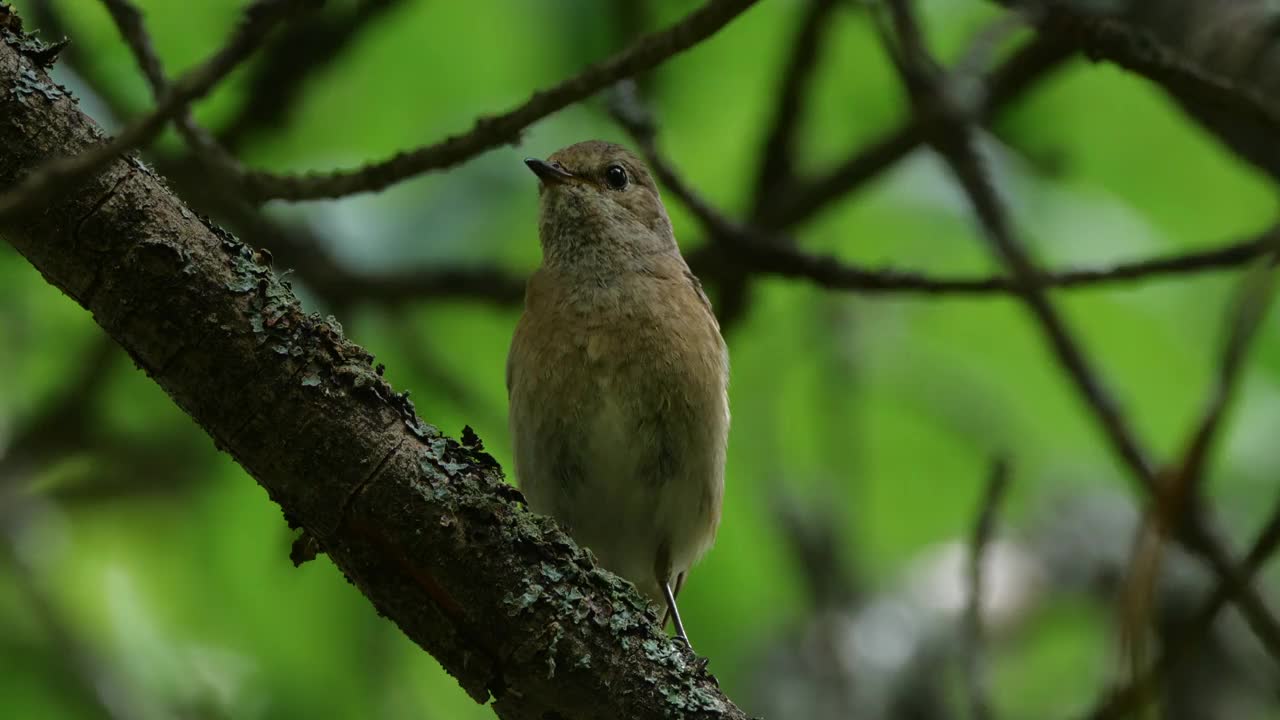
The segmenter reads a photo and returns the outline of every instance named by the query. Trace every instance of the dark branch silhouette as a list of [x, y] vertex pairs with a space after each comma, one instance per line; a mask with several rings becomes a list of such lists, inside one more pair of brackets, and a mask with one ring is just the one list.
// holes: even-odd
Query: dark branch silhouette
[[[967, 118], [950, 104], [939, 69], [925, 49], [908, 0], [893, 0], [889, 3], [895, 32], [884, 31], [886, 47], [915, 106], [925, 108], [918, 113], [930, 119], [930, 142], [941, 153], [969, 199], [991, 245], [1007, 265], [1018, 284], [1019, 294], [1039, 323], [1057, 359], [1086, 402], [1117, 456], [1123, 461], [1141, 488], [1158, 501], [1163, 491], [1154, 462], [1066, 324], [1036, 280], [1040, 273], [1015, 237], [1000, 200], [991, 184], [972, 140]], [[1228, 550], [1202, 514], [1189, 518], [1178, 538], [1187, 549], [1201, 557], [1223, 583], [1239, 591], [1236, 600], [1249, 623], [1272, 657], [1280, 661], [1280, 625], [1256, 589], [1238, 582], [1239, 572]]]
[[245, 10], [239, 25], [224, 47], [199, 66], [185, 74], [166, 91], [153, 110], [129, 124], [110, 141], [90, 148], [76, 155], [52, 158], [40, 167], [33, 169], [16, 182], [10, 180], [10, 189], [0, 196], [0, 219], [21, 211], [26, 207], [42, 203], [52, 195], [94, 175], [123, 154], [152, 141], [175, 115], [184, 111], [191, 102], [207, 94], [258, 47], [273, 27], [290, 14], [313, 4], [315, 0], [257, 0]]
[[759, 0], [709, 0], [704, 5], [670, 27], [643, 37], [627, 49], [550, 88], [534, 92], [526, 102], [504, 113], [478, 117], [471, 132], [453, 136], [435, 144], [398, 153], [393, 157], [355, 169], [295, 176], [250, 172], [237, 179], [250, 197], [260, 201], [270, 199], [301, 200], [327, 198], [380, 190], [400, 181], [431, 171], [446, 169], [488, 150], [518, 141], [523, 130], [535, 122], [569, 105], [587, 98], [617, 81], [648, 70], [708, 38], [755, 4]]

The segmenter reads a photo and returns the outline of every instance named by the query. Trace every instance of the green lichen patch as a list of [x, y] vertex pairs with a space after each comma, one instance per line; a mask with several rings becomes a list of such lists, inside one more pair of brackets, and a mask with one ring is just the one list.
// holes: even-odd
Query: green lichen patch
[[49, 68], [54, 65], [62, 49], [70, 43], [67, 38], [51, 43], [45, 43], [33, 33], [28, 35], [24, 30], [22, 18], [9, 3], [0, 3], [0, 37], [7, 44], [43, 68]]
[[432, 439], [440, 435], [439, 431], [433, 426], [424, 422], [414, 414], [413, 416], [405, 419], [404, 423], [413, 435], [421, 440], [427, 440]]
[[658, 683], [659, 692], [670, 707], [683, 712], [720, 711], [724, 709], [719, 697], [714, 693], [697, 684], [690, 679], [682, 683], [669, 678], [666, 682]]
[[39, 74], [28, 68], [22, 68], [15, 84], [10, 90], [10, 95], [20, 102], [26, 102], [34, 96], [39, 95], [49, 101], [54, 101], [68, 96], [69, 92], [59, 85], [42, 80]]
[[541, 564], [540, 572], [543, 577], [553, 582], [558, 582], [563, 579], [564, 574], [552, 564], [545, 562]]
[[531, 609], [544, 595], [544, 586], [530, 581], [524, 587], [522, 592], [505, 594], [502, 600], [502, 604], [507, 607], [513, 616], [517, 616]]

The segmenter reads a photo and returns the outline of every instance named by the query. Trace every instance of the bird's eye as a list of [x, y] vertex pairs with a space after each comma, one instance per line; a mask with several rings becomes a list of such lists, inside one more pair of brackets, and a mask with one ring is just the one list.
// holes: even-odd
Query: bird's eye
[[628, 176], [624, 167], [619, 164], [612, 164], [606, 169], [605, 176], [605, 180], [610, 187], [615, 190], [622, 190], [626, 188], [628, 184]]

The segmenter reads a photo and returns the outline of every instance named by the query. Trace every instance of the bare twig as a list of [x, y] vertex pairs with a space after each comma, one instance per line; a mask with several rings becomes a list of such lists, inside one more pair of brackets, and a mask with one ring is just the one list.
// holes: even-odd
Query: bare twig
[[256, 0], [245, 11], [237, 28], [223, 48], [202, 64], [184, 75], [167, 90], [152, 111], [130, 123], [112, 140], [76, 156], [56, 159], [33, 171], [0, 197], [0, 218], [14, 214], [77, 182], [93, 176], [122, 154], [152, 141], [173, 117], [184, 110], [189, 103], [205, 95], [233, 69], [256, 49], [274, 25], [291, 13], [312, 4], [316, 0]]
[[[867, 268], [845, 262], [833, 256], [805, 252], [788, 245], [754, 243], [735, 235], [730, 250], [732, 262], [741, 263], [757, 274], [806, 279], [821, 287], [867, 294], [910, 294], [931, 295], [1000, 296], [1018, 292], [1017, 282], [1004, 275], [947, 278], [908, 271]], [[1236, 268], [1260, 256], [1277, 230], [1273, 229], [1258, 237], [1246, 239], [1208, 250], [1139, 260], [1102, 267], [1069, 269], [1058, 271], [1037, 270], [1036, 285], [1045, 288], [1075, 289], [1151, 280], [1210, 271]]]
[[[503, 305], [517, 304], [523, 298], [523, 280], [494, 266], [399, 269], [382, 273], [365, 273], [348, 270], [320, 246], [319, 238], [272, 222], [224, 182], [238, 164], [184, 109], [175, 120], [199, 162], [216, 171], [212, 178], [204, 169], [198, 170], [198, 182], [205, 184], [199, 201], [216, 206], [217, 213], [250, 238], [255, 246], [265, 247], [281, 255], [287, 267], [297, 270], [310, 289], [335, 306], [362, 301], [395, 304], [408, 301], [446, 298], [473, 299]], [[103, 0], [157, 97], [162, 95], [169, 84], [138, 9], [130, 0]], [[179, 185], [187, 185], [191, 172], [166, 162], [168, 178]], [[368, 8], [380, 2], [369, 0]]]
[[1234, 300], [1235, 308], [1226, 324], [1216, 381], [1200, 420], [1190, 439], [1178, 473], [1193, 492], [1200, 487], [1208, 457], [1226, 411], [1238, 387], [1243, 368], [1243, 361], [1262, 321], [1269, 309], [1275, 294], [1275, 258], [1280, 249], [1280, 237], [1268, 238], [1264, 248], [1269, 252], [1263, 266], [1254, 268], [1255, 272], [1247, 273]]
[[358, 168], [298, 176], [251, 172], [238, 179], [250, 197], [260, 201], [276, 198], [294, 201], [335, 197], [379, 190], [425, 172], [444, 169], [502, 145], [517, 142], [523, 130], [533, 123], [622, 79], [651, 69], [708, 38], [760, 0], [709, 0], [703, 6], [668, 28], [645, 36], [627, 49], [549, 89], [537, 91], [524, 103], [502, 114], [478, 117], [471, 131], [450, 137], [435, 144], [399, 153], [390, 158]]
[[[153, 92], [158, 98], [169, 85], [162, 64], [146, 29], [141, 11], [129, 0], [101, 0], [128, 45]], [[183, 107], [178, 115], [189, 114], [189, 108]]]
[[968, 568], [969, 592], [965, 610], [964, 635], [963, 639], [965, 679], [972, 720], [990, 720], [992, 713], [985, 675], [984, 640], [982, 601], [984, 594], [984, 556], [995, 526], [996, 518], [1009, 484], [1009, 468], [1007, 459], [998, 456], [992, 464], [971, 538]]
[[[912, 118], [856, 152], [843, 162], [820, 176], [797, 183], [787, 189], [775, 207], [760, 220], [770, 227], [789, 227], [807, 220], [837, 199], [849, 194], [905, 157], [925, 141], [919, 118]], [[1069, 47], [1051, 37], [1038, 37], [1015, 52], [986, 78], [982, 113], [988, 118], [1012, 102], [1061, 65], [1074, 53]]]
[[1167, 676], [1210, 632], [1217, 617], [1233, 597], [1244, 587], [1251, 583], [1262, 566], [1275, 552], [1280, 543], [1280, 498], [1278, 498], [1266, 523], [1248, 552], [1236, 577], [1227, 582], [1219, 582], [1199, 609], [1186, 632], [1175, 642], [1167, 646], [1157, 660], [1143, 673], [1099, 702], [1087, 715], [1088, 720], [1115, 720], [1130, 716], [1151, 696], [1151, 692], [1160, 678]]
[[[1234, 115], [1270, 129], [1273, 134], [1280, 131], [1280, 105], [1248, 84], [1238, 82], [1189, 59], [1166, 45], [1152, 33], [1128, 26], [1120, 20], [1083, 12], [1063, 2], [1044, 3], [1038, 25], [1041, 34], [1053, 36], [1085, 51], [1090, 58], [1104, 59], [1158, 83], [1184, 103], [1203, 108], [1225, 109]], [[1206, 19], [1211, 18], [1219, 9], [1206, 6]]]
[[[609, 107], [614, 118], [627, 131], [661, 183], [688, 208], [716, 244], [710, 248], [690, 253], [689, 262], [694, 269], [714, 273], [723, 269], [712, 267], [713, 262], [729, 263], [756, 274], [808, 280], [824, 288], [869, 294], [976, 295], [1003, 295], [1020, 291], [1017, 282], [1005, 275], [965, 278], [946, 278], [910, 271], [866, 268], [832, 256], [802, 251], [792, 239], [765, 240], [753, 226], [740, 224], [706, 201], [687, 181], [657, 146], [656, 131], [652, 113], [631, 83], [624, 82], [615, 87]], [[1271, 244], [1280, 240], [1280, 228], [1271, 227], [1256, 236], [1202, 251], [1145, 259], [1103, 267], [1071, 269], [1052, 272], [1035, 270], [1038, 287], [1071, 289], [1239, 267], [1263, 255]]]
[[336, 310], [357, 303], [380, 303], [392, 305], [413, 301], [444, 300], [475, 301], [501, 306], [517, 305], [523, 298], [524, 278], [493, 263], [442, 266], [398, 267], [378, 271], [351, 269], [328, 250], [328, 242], [316, 227], [286, 223], [273, 219], [220, 182], [209, 182], [209, 175], [195, 162], [162, 158], [157, 165], [180, 193], [201, 191], [191, 201], [235, 230], [250, 245], [267, 249], [274, 257], [274, 265], [281, 270], [293, 270], [309, 290]]
[[904, 0], [891, 0], [890, 6], [901, 49], [890, 49], [915, 105], [932, 105], [918, 112], [922, 122], [929, 122], [929, 140], [944, 157], [969, 199], [993, 247], [1012, 272], [1019, 294], [1039, 322], [1060, 362], [1087, 401], [1116, 452], [1146, 485], [1152, 482], [1154, 467], [1135, 437], [1111, 396], [1107, 393], [1063, 321], [1036, 280], [1040, 273], [1014, 238], [1003, 209], [982, 168], [982, 162], [973, 146], [963, 113], [951, 112], [949, 117], [943, 114], [949, 110], [945, 93], [934, 85], [938, 71], [924, 48], [909, 3]]
[[91, 342], [90, 347], [82, 353], [76, 376], [68, 380], [59, 396], [47, 404], [42, 411], [23, 424], [0, 452], [0, 490], [26, 474], [26, 467], [42, 464], [50, 459], [86, 442], [92, 426], [91, 417], [87, 410], [102, 390], [119, 351], [115, 342], [104, 333]]
[[[59, 56], [59, 66], [73, 65], [75, 74], [89, 85], [98, 99], [102, 101], [113, 118], [125, 118], [130, 114], [131, 108], [122, 93], [111, 92], [104, 80], [103, 63], [95, 63], [87, 47], [78, 42], [68, 42]], [[56, 8], [54, 0], [31, 0], [24, 8], [24, 14], [38, 30], [41, 37], [48, 39], [57, 38], [68, 39], [69, 29], [62, 13]]]
[[834, 0], [808, 0], [806, 9], [792, 43], [790, 53], [782, 68], [782, 76], [771, 122], [764, 136], [760, 162], [755, 181], [753, 207], [758, 217], [769, 204], [775, 190], [790, 183], [794, 169], [794, 147], [805, 97], [817, 65], [817, 59], [831, 24], [830, 17], [839, 4]]
[[1270, 79], [1274, 74], [1269, 58], [1274, 45], [1274, 9], [1266, 2], [1245, 1], [1228, 3], [1171, 1], [1102, 5], [1062, 0], [996, 0], [1006, 6], [1034, 7], [1038, 11], [1033, 21], [1041, 34], [1081, 49], [1091, 59], [1109, 61], [1162, 87], [1191, 118], [1213, 134], [1238, 156], [1269, 173], [1274, 178], [1280, 177], [1280, 154], [1273, 139], [1280, 126], [1280, 108]]
[[432, 267], [377, 273], [361, 273], [338, 269], [320, 270], [316, 267], [308, 267], [307, 283], [319, 293], [333, 300], [374, 302], [392, 304], [425, 300], [470, 300], [501, 306], [515, 306], [523, 300], [525, 287], [523, 278], [493, 265], [486, 264], [473, 266]]
[[[952, 106], [944, 88], [939, 85], [940, 71], [925, 49], [908, 0], [892, 0], [889, 4], [897, 42], [886, 36], [886, 44], [921, 119], [926, 123], [928, 141], [942, 154], [972, 204], [991, 245], [1012, 272], [1021, 297], [1039, 323], [1061, 366], [1077, 387], [1114, 450], [1144, 490], [1154, 498], [1161, 493], [1154, 466], [1128, 422], [1093, 369], [1083, 351], [1037, 281], [1040, 273], [1014, 236], [1002, 206], [985, 173], [981, 159], [973, 145], [966, 115]], [[1254, 589], [1238, 582], [1239, 573], [1222, 540], [1218, 538], [1205, 518], [1196, 515], [1178, 538], [1193, 553], [1201, 557], [1221, 580], [1239, 591], [1237, 600], [1249, 624], [1273, 657], [1280, 660], [1280, 624]]]
[[[750, 216], [760, 229], [769, 229], [767, 222], [771, 208], [785, 198], [786, 188], [794, 182], [794, 161], [796, 134], [799, 127], [806, 93], [817, 65], [817, 59], [837, 3], [833, 0], [809, 0], [791, 48], [790, 55], [783, 65], [781, 81], [773, 116], [765, 135], [753, 189]], [[720, 275], [716, 307], [722, 331], [727, 333], [747, 311], [751, 297], [751, 280], [744, 268], [730, 268]], [[786, 238], [769, 236], [764, 241], [780, 241]]]
[[224, 147], [235, 149], [256, 130], [278, 130], [299, 107], [298, 100], [304, 89], [306, 80], [317, 75], [340, 59], [377, 21], [399, 6], [404, 5], [404, 0], [360, 0], [356, 6], [341, 14], [322, 13], [303, 19], [284, 28], [263, 51], [251, 70], [247, 90], [242, 101], [218, 134], [218, 139]]
[[[1146, 622], [1160, 569], [1165, 538], [1182, 526], [1186, 517], [1198, 515], [1209, 454], [1240, 380], [1247, 351], [1262, 319], [1268, 310], [1274, 296], [1275, 258], [1280, 244], [1273, 238], [1267, 246], [1268, 256], [1262, 266], [1245, 275], [1234, 301], [1235, 308], [1225, 322], [1224, 340], [1215, 382], [1200, 419], [1192, 431], [1181, 461], [1160, 476], [1159, 492], [1148, 505], [1134, 545], [1125, 591], [1123, 633], [1132, 675], [1139, 678], [1145, 661]], [[1223, 577], [1218, 585], [1229, 585], [1229, 579]]]
[[[145, 26], [142, 13], [130, 0], [102, 0], [134, 55], [157, 100], [161, 101], [171, 86]], [[192, 151], [196, 159], [208, 172], [203, 173], [205, 180], [227, 186], [230, 179], [243, 172], [241, 164], [214, 138], [212, 134], [196, 122], [189, 105], [181, 108], [173, 118], [176, 127]]]

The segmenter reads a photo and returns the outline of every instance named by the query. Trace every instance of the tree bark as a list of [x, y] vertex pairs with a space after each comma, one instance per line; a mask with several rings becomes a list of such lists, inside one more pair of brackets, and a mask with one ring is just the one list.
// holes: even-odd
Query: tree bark
[[[409, 400], [386, 383], [369, 353], [346, 339], [335, 319], [305, 314], [287, 284], [271, 271], [269, 255], [253, 250], [190, 211], [148, 167], [128, 157], [71, 191], [0, 223], [0, 233], [52, 283], [83, 306], [158, 384], [266, 489], [292, 526], [303, 528], [372, 604], [440, 662], [478, 703], [491, 699], [502, 718], [744, 718], [688, 650], [668, 639], [631, 585], [599, 569], [548, 519], [532, 514], [472, 433], [455, 442], [418, 418]], [[40, 68], [42, 57], [16, 29], [0, 22], [0, 187], [9, 187], [48, 159], [82, 152], [103, 142], [102, 132]]]

